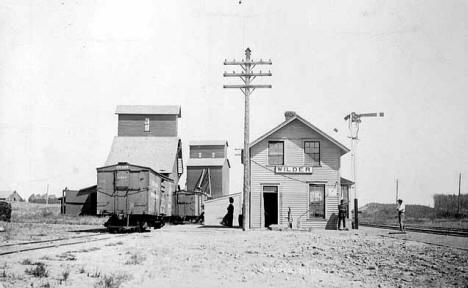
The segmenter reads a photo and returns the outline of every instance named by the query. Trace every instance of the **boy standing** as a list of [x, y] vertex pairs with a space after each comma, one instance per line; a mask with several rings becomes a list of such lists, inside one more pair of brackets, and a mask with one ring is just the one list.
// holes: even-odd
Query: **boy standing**
[[404, 231], [404, 222], [405, 204], [403, 204], [403, 200], [402, 199], [398, 199], [397, 202], [398, 219], [399, 223], [400, 231]]

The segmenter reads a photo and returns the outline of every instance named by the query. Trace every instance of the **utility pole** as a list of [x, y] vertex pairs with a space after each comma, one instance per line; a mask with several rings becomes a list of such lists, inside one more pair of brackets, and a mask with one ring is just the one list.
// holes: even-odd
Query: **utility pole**
[[250, 221], [249, 217], [250, 209], [250, 166], [249, 133], [249, 98], [251, 93], [258, 88], [272, 88], [271, 85], [258, 84], [256, 85], [250, 83], [257, 77], [272, 76], [270, 71], [266, 73], [261, 71], [255, 72], [252, 70], [258, 65], [272, 65], [271, 60], [265, 61], [261, 59], [258, 61], [254, 61], [250, 59], [251, 51], [248, 47], [245, 51], [245, 58], [240, 61], [233, 60], [231, 61], [225, 60], [223, 65], [234, 65], [242, 67], [242, 72], [234, 72], [230, 73], [224, 72], [223, 77], [239, 77], [244, 83], [240, 85], [223, 85], [223, 88], [227, 88], [240, 89], [243, 93], [245, 97], [244, 130], [244, 149], [243, 158], [244, 170], [243, 193], [243, 199], [242, 212], [243, 218], [242, 229], [245, 231], [250, 229]]
[[358, 208], [357, 187], [356, 157], [357, 151], [357, 146], [359, 138], [358, 139], [359, 126], [361, 122], [361, 117], [384, 117], [384, 112], [376, 113], [367, 113], [359, 114], [352, 112], [345, 116], [344, 120], [348, 122], [348, 126], [350, 133], [351, 144], [352, 156], [352, 170], [354, 185], [354, 229], [358, 229], [359, 225], [358, 220]]
[[462, 176], [460, 171], [459, 176], [459, 181], [458, 186], [459, 190], [458, 197], [458, 203], [457, 212], [457, 216], [460, 216], [460, 209], [461, 193], [461, 178]]
[[396, 203], [398, 202], [399, 194], [399, 182], [397, 177], [396, 182]]

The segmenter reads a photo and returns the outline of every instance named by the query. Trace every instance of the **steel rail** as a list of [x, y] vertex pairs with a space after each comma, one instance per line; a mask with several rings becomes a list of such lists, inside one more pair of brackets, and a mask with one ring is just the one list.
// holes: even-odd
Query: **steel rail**
[[[410, 227], [406, 226], [405, 229], [407, 231], [418, 232], [432, 234], [442, 235], [453, 236], [468, 237], [468, 231], [464, 230], [465, 229], [458, 230], [444, 229], [426, 228], [411, 226]], [[389, 229], [394, 230], [399, 230], [399, 226], [395, 225], [378, 224], [364, 223], [360, 223], [360, 225], [368, 227], [379, 228]]]
[[0, 244], [0, 249], [4, 247], [16, 246], [27, 245], [37, 244], [41, 243], [52, 242], [67, 240], [79, 239], [81, 238], [97, 236], [101, 235], [103, 234], [94, 234], [90, 235], [83, 235], [74, 237], [70, 237], [58, 238], [46, 240], [39, 240], [27, 242], [12, 243], [1, 245]]
[[[64, 246], [74, 245], [79, 244], [93, 242], [105, 240], [112, 239], [128, 235], [129, 234], [119, 234], [121, 235], [116, 235], [104, 237], [96, 239], [88, 239], [80, 241], [69, 242], [61, 243], [56, 243], [49, 245], [38, 246], [36, 247], [24, 248], [8, 251], [0, 252], [0, 256], [30, 251], [50, 248], [54, 248]], [[28, 244], [33, 245], [38, 243], [17, 243], [23, 245], [24, 245]], [[87, 234], [88, 238], [95, 236], [100, 236], [98, 235], [88, 235]], [[63, 240], [67, 240], [69, 239], [65, 239]], [[76, 238], [71, 238], [73, 239], [77, 238], [75, 237]], [[60, 240], [55, 240], [58, 241]], [[44, 241], [47, 242], [49, 241]]]

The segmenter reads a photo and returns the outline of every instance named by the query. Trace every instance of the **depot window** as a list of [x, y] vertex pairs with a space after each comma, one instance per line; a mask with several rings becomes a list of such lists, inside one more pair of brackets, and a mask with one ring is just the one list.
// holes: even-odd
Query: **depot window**
[[306, 165], [320, 166], [320, 142], [318, 141], [305, 141], [304, 144], [304, 161]]
[[268, 164], [271, 165], [284, 165], [284, 143], [281, 141], [269, 141], [268, 144]]

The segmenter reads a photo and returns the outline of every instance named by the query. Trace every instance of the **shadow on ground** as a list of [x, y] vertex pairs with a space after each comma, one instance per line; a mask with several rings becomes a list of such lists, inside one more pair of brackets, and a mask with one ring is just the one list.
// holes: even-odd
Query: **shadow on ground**
[[78, 233], [108, 233], [108, 232], [106, 228], [93, 228], [91, 229], [85, 229], [71, 230], [67, 232]]
[[203, 228], [212, 229], [216, 228], [217, 229], [241, 229], [241, 227], [237, 226], [229, 227], [225, 226], [211, 225], [202, 225], [197, 228]]

